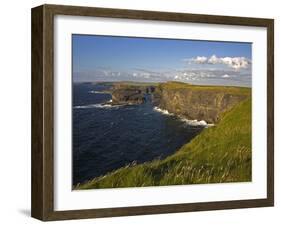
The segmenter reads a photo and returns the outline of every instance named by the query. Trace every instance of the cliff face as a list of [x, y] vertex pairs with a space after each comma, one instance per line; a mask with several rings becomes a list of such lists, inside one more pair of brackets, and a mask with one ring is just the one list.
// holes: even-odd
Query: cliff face
[[155, 92], [153, 96], [154, 103], [159, 107], [177, 115], [180, 115], [188, 119], [195, 120], [203, 120], [209, 123], [214, 123], [218, 122], [221, 113], [231, 108], [238, 103], [250, 96], [251, 91], [247, 88], [233, 87], [205, 86], [196, 86], [187, 84], [170, 82], [172, 83], [167, 83], [161, 84], [157, 87]]
[[145, 102], [147, 93], [148, 94], [150, 94], [154, 91], [155, 87], [153, 86], [144, 86], [146, 85], [141, 86], [124, 84], [117, 84], [113, 86], [112, 93], [112, 103], [115, 104], [141, 104]]
[[125, 89], [117, 89], [112, 92], [112, 103], [115, 104], [140, 104], [144, 102], [144, 97], [142, 92], [140, 91], [142, 90], [135, 89], [131, 89], [127, 88]]
[[192, 85], [184, 83], [174, 82], [168, 82], [155, 85], [148, 85], [144, 84], [140, 85], [137, 83], [130, 84], [126, 83], [118, 83], [114, 84], [111, 91], [112, 95], [112, 104], [141, 104], [145, 102], [147, 94], [151, 94], [154, 105], [166, 110], [177, 115], [182, 116], [190, 120], [203, 120], [209, 123], [217, 123], [220, 118], [220, 114], [230, 109], [237, 104], [250, 96], [251, 92], [251, 88], [218, 86], [204, 86]]

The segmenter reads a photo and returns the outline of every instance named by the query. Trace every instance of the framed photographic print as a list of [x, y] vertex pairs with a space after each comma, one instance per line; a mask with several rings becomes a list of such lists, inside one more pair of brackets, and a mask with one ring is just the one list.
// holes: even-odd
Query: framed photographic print
[[51, 5], [43, 5], [32, 9], [32, 216], [42, 220], [55, 220], [89, 218], [242, 208], [273, 206], [274, 200], [274, 21], [270, 19], [235, 17], [99, 8]]

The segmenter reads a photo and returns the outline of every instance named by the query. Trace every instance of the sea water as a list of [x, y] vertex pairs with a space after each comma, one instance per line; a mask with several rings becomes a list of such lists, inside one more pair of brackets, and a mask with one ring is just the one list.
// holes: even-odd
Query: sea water
[[146, 97], [146, 103], [138, 105], [117, 105], [103, 104], [111, 101], [111, 95], [103, 91], [110, 87], [101, 84], [83, 83], [74, 83], [73, 88], [72, 138], [73, 185], [104, 175], [109, 172], [133, 163], [138, 164], [156, 159], [162, 159], [174, 153], [183, 145], [187, 143], [205, 128], [206, 123], [202, 122], [196, 123], [196, 121], [184, 120], [172, 114], [153, 105], [150, 96]]

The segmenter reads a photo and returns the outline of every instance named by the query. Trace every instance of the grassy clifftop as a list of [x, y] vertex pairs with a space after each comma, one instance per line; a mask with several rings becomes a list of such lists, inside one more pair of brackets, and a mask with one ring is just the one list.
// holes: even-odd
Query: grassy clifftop
[[195, 85], [187, 83], [170, 81], [171, 82], [162, 83], [158, 84], [161, 89], [172, 90], [178, 90], [182, 89], [186, 90], [187, 89], [198, 90], [207, 91], [224, 92], [230, 94], [249, 95], [251, 94], [251, 88], [244, 87], [228, 86], [220, 86], [200, 85]]
[[251, 89], [242, 87], [217, 86], [213, 86], [193, 85], [184, 83], [176, 82], [169, 82], [165, 83], [161, 83], [156, 89], [153, 96], [155, 104], [162, 109], [168, 110], [170, 112], [188, 119], [197, 120], [203, 120], [209, 123], [217, 123], [221, 117], [222, 113], [229, 110], [234, 106], [246, 99], [251, 95]]
[[156, 160], [142, 164], [136, 165], [131, 165], [121, 168], [102, 177], [96, 178], [83, 184], [78, 185], [74, 189], [108, 188], [168, 185], [192, 184], [207, 183], [232, 182], [240, 182], [251, 181], [251, 101], [250, 97], [237, 105], [227, 112], [224, 112], [219, 122], [216, 126], [208, 128], [179, 150], [174, 154], [162, 160]]

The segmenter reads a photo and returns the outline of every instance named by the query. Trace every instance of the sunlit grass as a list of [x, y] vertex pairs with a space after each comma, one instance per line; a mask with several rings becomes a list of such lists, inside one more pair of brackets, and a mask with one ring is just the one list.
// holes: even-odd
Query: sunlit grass
[[212, 91], [226, 93], [230, 94], [249, 95], [251, 94], [251, 88], [244, 87], [226, 86], [222, 86], [198, 85], [194, 85], [187, 83], [179, 82], [175, 82], [169, 81], [171, 82], [161, 83], [160, 82], [159, 87], [160, 89], [169, 90], [174, 90], [187, 89], [189, 88], [193, 90], [197, 90]]

